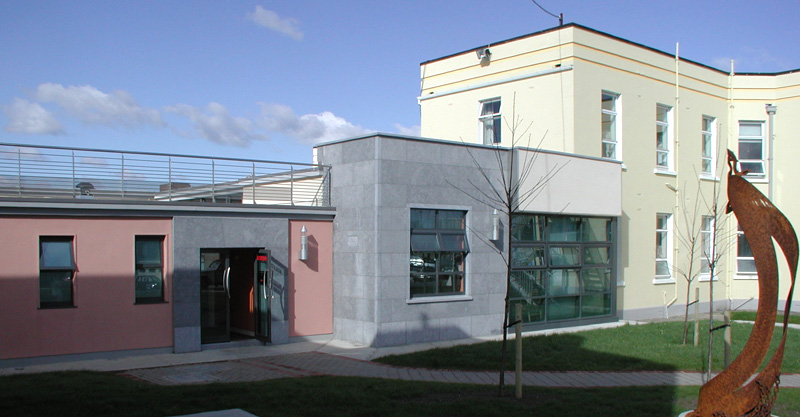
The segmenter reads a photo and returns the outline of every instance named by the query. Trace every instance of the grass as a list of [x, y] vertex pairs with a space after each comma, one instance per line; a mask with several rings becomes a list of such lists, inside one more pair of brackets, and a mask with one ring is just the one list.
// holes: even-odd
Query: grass
[[[756, 314], [755, 312], [743, 311], [735, 311], [737, 312], [732, 312], [731, 316], [732, 320], [753, 321], [755, 320]], [[796, 324], [800, 324], [800, 315], [789, 315], [789, 323]], [[782, 314], [778, 314], [776, 319], [776, 323], [783, 323], [784, 315]]]
[[[496, 387], [488, 386], [433, 383], [324, 376], [245, 383], [194, 385], [164, 387], [133, 380], [113, 374], [93, 372], [62, 372], [0, 377], [0, 416], [99, 416], [104, 415], [135, 416], [171, 416], [234, 408], [240, 408], [258, 416], [415, 416], [550, 416], [565, 416], [629, 415], [661, 417], [674, 416], [695, 406], [699, 387], [642, 387], [603, 389], [554, 389], [525, 387], [523, 400], [514, 400], [511, 395], [501, 398], [496, 396]], [[773, 412], [784, 417], [800, 417], [800, 389], [783, 388]]]
[[[704, 371], [708, 341], [707, 323], [701, 323], [701, 338], [697, 347], [692, 345], [691, 328], [688, 345], [682, 345], [683, 322], [663, 322], [643, 325], [627, 325], [616, 328], [546, 336], [525, 337], [523, 341], [523, 369], [530, 371], [632, 371], [659, 370]], [[394, 355], [378, 358], [378, 362], [399, 366], [467, 370], [497, 370], [499, 363], [500, 341], [435, 349], [403, 355]], [[734, 323], [732, 329], [733, 336], [732, 357], [738, 355], [747, 340], [753, 325], [745, 323]], [[714, 336], [714, 370], [721, 370], [723, 359], [723, 331], [717, 331]], [[800, 355], [785, 354], [782, 370], [786, 373], [800, 373]], [[790, 329], [787, 342], [788, 352], [794, 352], [800, 345], [800, 331]], [[509, 344], [508, 370], [514, 369], [514, 341]], [[776, 330], [773, 340], [773, 347], [777, 345], [781, 332]]]

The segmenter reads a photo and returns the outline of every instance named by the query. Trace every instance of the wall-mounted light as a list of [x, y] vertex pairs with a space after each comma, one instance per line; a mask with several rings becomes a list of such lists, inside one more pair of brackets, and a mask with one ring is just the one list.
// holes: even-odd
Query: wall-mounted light
[[492, 239], [490, 240], [496, 241], [500, 240], [500, 218], [497, 209], [494, 209], [492, 217]]
[[491, 55], [491, 52], [489, 48], [480, 48], [475, 51], [478, 59], [480, 60], [489, 59]]
[[298, 254], [298, 259], [302, 261], [307, 260], [308, 256], [308, 238], [306, 234], [307, 230], [305, 226], [302, 226], [301, 231], [300, 246], [300, 250]]

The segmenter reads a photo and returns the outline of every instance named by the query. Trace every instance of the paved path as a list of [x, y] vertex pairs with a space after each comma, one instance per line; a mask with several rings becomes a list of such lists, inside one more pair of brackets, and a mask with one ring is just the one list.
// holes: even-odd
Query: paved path
[[[479, 384], [496, 384], [499, 377], [498, 372], [437, 370], [397, 367], [325, 353], [309, 352], [295, 354], [247, 358], [236, 360], [211, 363], [131, 370], [123, 374], [161, 385], [170, 385], [218, 382], [237, 382], [317, 375], [351, 376], [418, 381]], [[523, 385], [547, 387], [594, 387], [703, 385], [702, 374], [695, 372], [523, 372]], [[800, 375], [783, 375], [781, 387], [800, 387]], [[506, 384], [514, 384], [514, 372], [506, 372]]]

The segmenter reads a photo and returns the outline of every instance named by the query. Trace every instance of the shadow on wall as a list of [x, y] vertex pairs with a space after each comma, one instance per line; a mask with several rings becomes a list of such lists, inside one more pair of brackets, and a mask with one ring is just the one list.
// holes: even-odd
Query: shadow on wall
[[313, 235], [308, 235], [308, 255], [306, 260], [302, 262], [311, 270], [315, 272], [319, 272], [319, 243]]
[[393, 346], [451, 340], [467, 339], [471, 336], [461, 328], [457, 323], [458, 320], [470, 320], [470, 318], [436, 319], [431, 319], [427, 313], [423, 312], [420, 316], [419, 320], [393, 323], [388, 323], [386, 329], [379, 329], [377, 334], [370, 345], [377, 347]]

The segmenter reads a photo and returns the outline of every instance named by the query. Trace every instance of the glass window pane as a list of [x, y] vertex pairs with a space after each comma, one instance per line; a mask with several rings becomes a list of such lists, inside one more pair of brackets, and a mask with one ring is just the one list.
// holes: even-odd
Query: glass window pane
[[658, 122], [667, 123], [668, 121], [668, 116], [670, 108], [666, 106], [657, 105], [657, 112], [656, 119]]
[[532, 323], [544, 321], [544, 308], [545, 304], [543, 299], [535, 299], [531, 300], [521, 299], [516, 300], [510, 300], [509, 305], [510, 310], [509, 311], [510, 317], [515, 321], [516, 305], [521, 305], [522, 319], [523, 323]]
[[163, 270], [160, 268], [137, 268], [135, 275], [135, 296], [138, 302], [145, 299], [158, 300], [163, 300]]
[[511, 219], [511, 237], [512, 241], [541, 241], [544, 239], [545, 221], [544, 216], [534, 215], [514, 215]]
[[72, 271], [40, 271], [40, 302], [42, 307], [53, 306], [67, 306], [72, 305]]
[[556, 217], [548, 217], [548, 236], [550, 241], [579, 241], [580, 237], [580, 233], [581, 217], [560, 216]]
[[740, 160], [758, 159], [762, 159], [762, 144], [759, 140], [759, 142], [739, 142], [739, 155]]
[[750, 248], [749, 243], [743, 233], [738, 233], [737, 257], [753, 257], [752, 249]]
[[611, 219], [605, 218], [584, 218], [583, 223], [582, 240], [585, 242], [591, 242], [612, 241], [612, 223]]
[[584, 264], [608, 264], [610, 260], [610, 247], [584, 247]]
[[739, 128], [739, 136], [749, 136], [758, 137], [762, 136], [762, 123], [740, 123]]
[[667, 261], [663, 261], [657, 260], [656, 263], [656, 275], [663, 278], [665, 277], [669, 277], [670, 275], [670, 270]]
[[461, 275], [451, 274], [447, 274], [443, 275], [438, 275], [438, 293], [445, 294], [460, 293], [464, 291], [463, 284], [463, 278]]
[[566, 319], [577, 318], [579, 315], [579, 297], [559, 297], [561, 298], [547, 299], [547, 321]]
[[510, 279], [511, 285], [509, 291], [510, 298], [526, 298], [539, 297], [545, 295], [544, 278], [547, 271], [541, 270], [534, 271], [512, 271]]
[[742, 259], [737, 259], [737, 271], [741, 273], [751, 273], [755, 274], [757, 272], [754, 260]]
[[161, 265], [162, 263], [162, 238], [138, 238], [137, 236], [135, 243], [135, 254], [136, 264]]
[[657, 149], [660, 150], [668, 150], [669, 145], [668, 141], [667, 130], [667, 126], [657, 125], [656, 129]]
[[40, 268], [46, 268], [50, 269], [55, 268], [70, 269], [74, 269], [74, 264], [72, 248], [72, 242], [71, 238], [41, 238], [40, 245]]
[[749, 174], [763, 174], [764, 172], [763, 163], [759, 162], [740, 162], [740, 166], [742, 171], [748, 171]]
[[580, 262], [580, 253], [578, 247], [550, 247], [549, 252], [551, 266], [567, 266], [578, 265]]
[[616, 135], [615, 116], [608, 114], [602, 114], [602, 121], [601, 125], [602, 133], [602, 139], [612, 141], [616, 141]]
[[547, 285], [547, 292], [549, 296], [568, 295], [580, 293], [579, 277], [578, 270], [574, 269], [558, 269], [556, 270], [550, 270], [549, 273]]
[[428, 252], [433, 251], [439, 251], [440, 247], [438, 239], [436, 234], [412, 234], [410, 242], [411, 242], [411, 250], [415, 252], [419, 252], [424, 251]]
[[586, 293], [603, 292], [609, 292], [612, 290], [611, 277], [611, 268], [584, 268], [582, 272], [583, 291]]
[[605, 315], [611, 315], [611, 294], [598, 294], [596, 295], [587, 295], [582, 297], [581, 316], [586, 317]]
[[615, 111], [616, 96], [606, 93], [602, 93], [602, 109], [608, 111]]
[[413, 273], [410, 274], [410, 293], [412, 297], [415, 295], [434, 294], [436, 289], [435, 274], [427, 274]]
[[439, 210], [437, 218], [437, 229], [458, 230], [465, 230], [465, 212], [459, 211]]
[[440, 234], [441, 242], [441, 251], [460, 252], [464, 252], [468, 251], [466, 236], [462, 234]]
[[511, 262], [513, 267], [530, 267], [545, 266], [545, 252], [544, 247], [512, 247]]
[[436, 227], [435, 218], [435, 210], [415, 209], [411, 209], [411, 217], [410, 226], [412, 230], [417, 229], [433, 229]]

